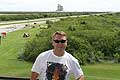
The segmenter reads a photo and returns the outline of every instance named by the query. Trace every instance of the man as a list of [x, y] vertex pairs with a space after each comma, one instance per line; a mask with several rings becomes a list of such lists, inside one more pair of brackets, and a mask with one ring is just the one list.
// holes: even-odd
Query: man
[[61, 31], [57, 31], [53, 34], [52, 39], [52, 44], [54, 48], [55, 49], [49, 50], [40, 54], [37, 58], [34, 64], [33, 65], [32, 69], [31, 80], [37, 80], [37, 77], [40, 80], [70, 80], [69, 78], [71, 73], [73, 73], [76, 79], [77, 80], [85, 80], [84, 77], [82, 69], [81, 69], [79, 64], [77, 60], [78, 59], [76, 59], [70, 54], [65, 51], [65, 49], [67, 45], [67, 37], [65, 32]]

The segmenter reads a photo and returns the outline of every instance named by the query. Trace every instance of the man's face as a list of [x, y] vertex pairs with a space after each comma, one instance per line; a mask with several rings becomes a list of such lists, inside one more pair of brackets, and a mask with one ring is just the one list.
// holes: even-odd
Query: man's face
[[55, 35], [53, 39], [53, 43], [54, 49], [61, 50], [65, 50], [65, 49], [67, 45], [67, 41], [66, 36], [59, 35]]

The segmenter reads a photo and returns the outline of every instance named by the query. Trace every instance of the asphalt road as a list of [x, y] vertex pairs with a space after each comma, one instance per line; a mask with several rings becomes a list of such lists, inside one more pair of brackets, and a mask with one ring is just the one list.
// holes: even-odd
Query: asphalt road
[[[57, 21], [61, 20], [59, 19], [62, 18], [73, 17], [77, 17], [79, 16], [69, 16], [65, 17], [62, 17], [48, 18], [44, 18], [31, 20], [27, 20], [15, 21], [8, 21], [0, 22], [0, 33], [3, 32], [8, 32], [6, 33], [11, 32], [24, 28], [26, 24], [30, 24], [31, 25], [35, 23], [42, 24], [46, 23], [46, 20]], [[82, 17], [89, 16], [91, 15], [80, 15], [79, 17]], [[108, 14], [106, 13], [102, 13], [98, 14], [92, 14], [95, 15]]]
[[4, 32], [8, 32], [6, 33], [11, 32], [12, 32], [23, 28], [27, 26], [24, 25], [28, 24], [26, 25], [33, 25], [34, 23], [41, 24], [45, 24], [46, 22], [46, 20], [56, 21], [60, 20], [57, 18], [47, 18], [43, 19], [38, 19], [30, 20], [16, 21], [2, 22], [0, 24], [1, 24], [0, 27], [0, 33]]

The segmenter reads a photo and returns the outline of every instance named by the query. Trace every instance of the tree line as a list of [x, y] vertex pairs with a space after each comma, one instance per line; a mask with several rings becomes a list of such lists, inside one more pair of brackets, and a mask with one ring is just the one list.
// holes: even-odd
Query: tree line
[[0, 21], [7, 21], [20, 20], [36, 19], [43, 18], [57, 17], [71, 16], [83, 15], [90, 14], [101, 13], [103, 12], [0, 12], [0, 14], [3, 14], [1, 15], [0, 16]]

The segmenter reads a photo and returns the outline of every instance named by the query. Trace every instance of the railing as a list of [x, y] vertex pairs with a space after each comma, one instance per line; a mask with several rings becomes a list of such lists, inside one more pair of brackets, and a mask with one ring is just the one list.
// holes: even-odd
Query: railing
[[0, 77], [0, 80], [31, 80], [28, 78], [16, 77]]

